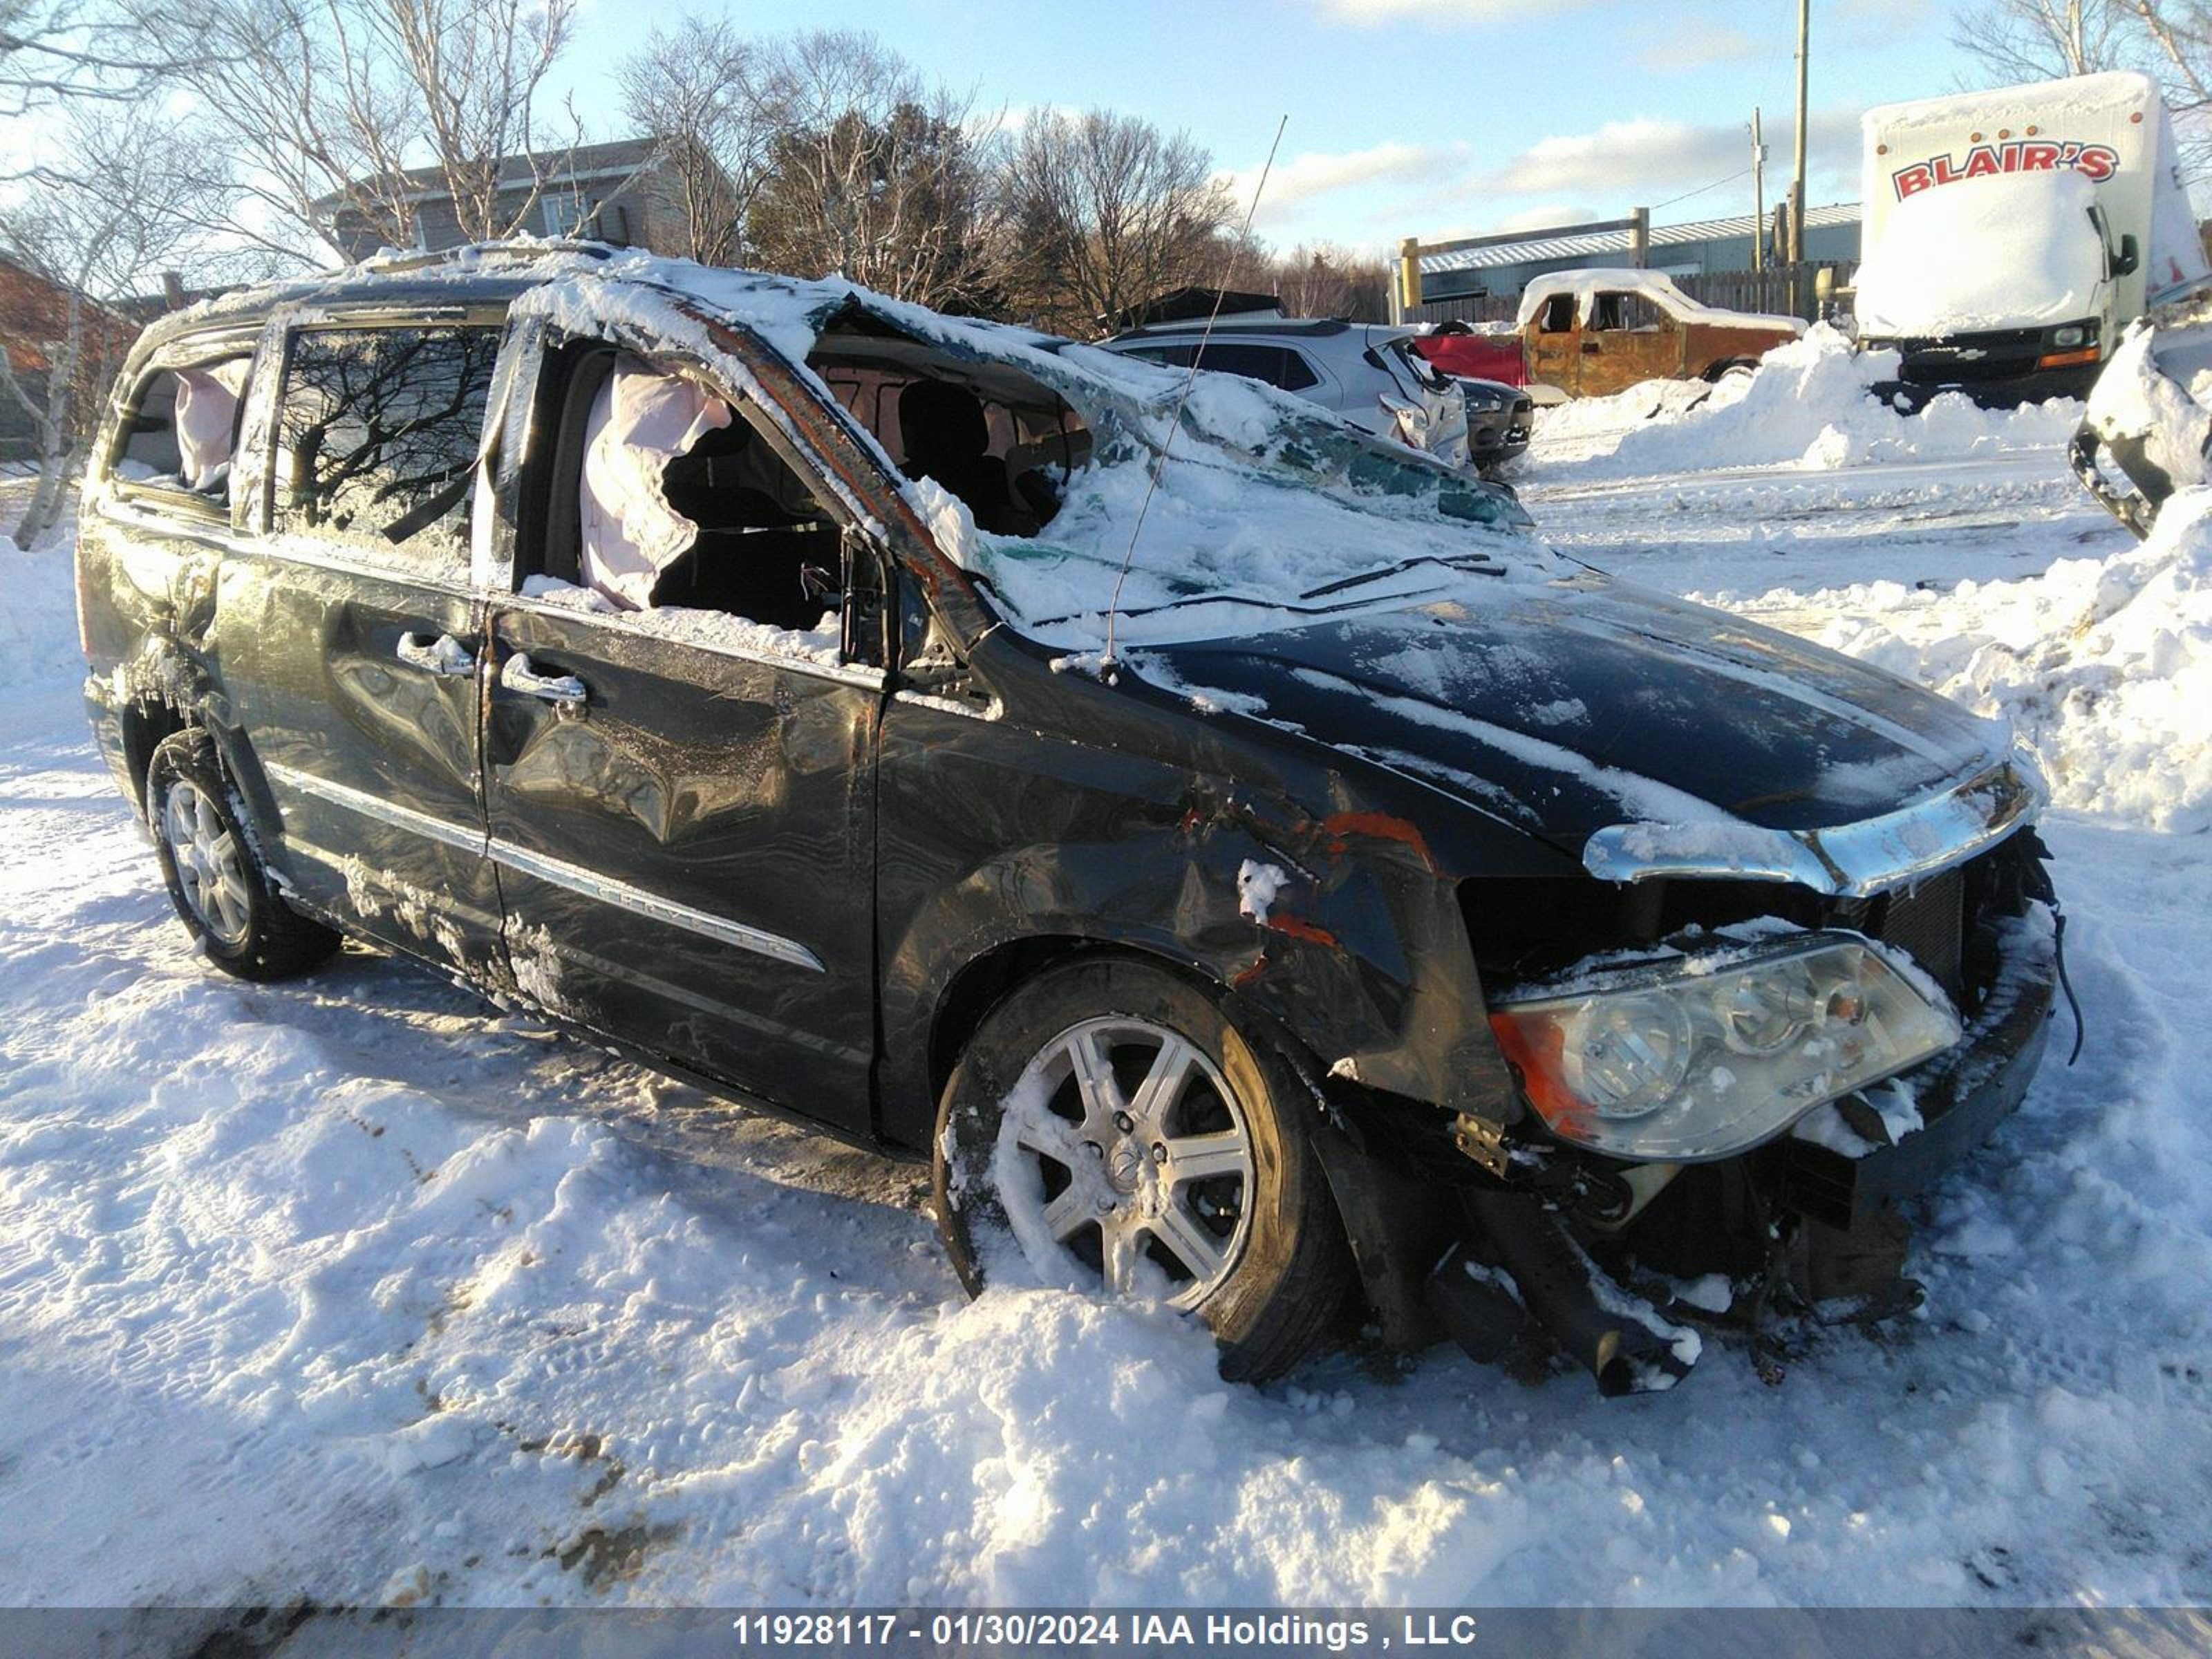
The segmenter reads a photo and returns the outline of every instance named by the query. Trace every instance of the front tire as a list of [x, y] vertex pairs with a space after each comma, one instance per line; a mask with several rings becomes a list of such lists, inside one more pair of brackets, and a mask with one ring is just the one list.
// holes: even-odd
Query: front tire
[[163, 738], [149, 762], [145, 804], [164, 878], [179, 916], [214, 965], [245, 979], [266, 981], [303, 973], [325, 963], [339, 947], [340, 935], [291, 909], [283, 901], [243, 825], [242, 816], [210, 737], [203, 730], [190, 727]]
[[945, 1088], [934, 1139], [935, 1212], [949, 1255], [971, 1296], [984, 1289], [986, 1269], [1025, 1263], [1044, 1277], [1103, 1285], [1112, 1294], [1149, 1295], [1202, 1319], [1216, 1334], [1224, 1377], [1255, 1382], [1281, 1374], [1311, 1350], [1342, 1310], [1352, 1283], [1347, 1249], [1308, 1131], [1313, 1100], [1288, 1062], [1265, 1041], [1248, 1035], [1206, 991], [1162, 968], [1128, 958], [1103, 957], [1063, 964], [1021, 986], [986, 1016]]

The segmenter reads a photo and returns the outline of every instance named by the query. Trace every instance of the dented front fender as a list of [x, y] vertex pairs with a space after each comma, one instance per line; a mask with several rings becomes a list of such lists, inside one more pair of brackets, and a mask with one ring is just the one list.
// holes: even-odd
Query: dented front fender
[[[1168, 961], [1213, 983], [1273, 1024], [1318, 1069], [1364, 1086], [1505, 1122], [1517, 1113], [1517, 1095], [1490, 1034], [1452, 871], [1397, 804], [1364, 799], [1352, 779], [1177, 709], [1152, 710], [1142, 694], [1084, 682], [1044, 687], [1047, 718], [1094, 734], [1095, 741], [922, 702], [895, 702], [885, 721], [878, 777], [878, 943], [883, 1001], [882, 1133], [897, 1144], [926, 1146], [948, 1053], [941, 1023], [981, 1012], [963, 1002], [963, 977], [1005, 953], [1034, 963], [1043, 947], [1119, 946]], [[1018, 706], [1039, 709], [1037, 687]]]

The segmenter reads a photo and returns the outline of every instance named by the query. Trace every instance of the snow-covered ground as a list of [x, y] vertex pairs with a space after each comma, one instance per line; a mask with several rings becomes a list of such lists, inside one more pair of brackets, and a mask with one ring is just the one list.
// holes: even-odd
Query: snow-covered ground
[[1059, 1292], [1000, 1290], [969, 1305], [937, 1250], [921, 1174], [766, 1123], [486, 1006], [422, 970], [361, 952], [312, 981], [262, 988], [222, 978], [193, 958], [81, 721], [65, 547], [0, 560], [0, 1601], [902, 1602], [2114, 1604], [2212, 1601], [2212, 1070], [2197, 1053], [2212, 955], [2212, 527], [2177, 509], [2172, 536], [2142, 552], [2070, 483], [2056, 447], [2072, 411], [1900, 416], [1860, 402], [1817, 343], [1696, 410], [1650, 393], [1549, 414], [1523, 476], [1528, 504], [1559, 546], [1630, 576], [1779, 623], [2019, 718], [2051, 775], [2069, 949], [2091, 1034], [2079, 1066], [2049, 1065], [2019, 1115], [1927, 1201], [1911, 1268], [1929, 1291], [1923, 1316], [1881, 1333], [1801, 1332], [1778, 1387], [1724, 1334], [1674, 1393], [1606, 1403], [1579, 1373], [1529, 1385], [1439, 1350], [1407, 1365], [1342, 1352], [1263, 1390], [1222, 1384], [1202, 1334], [1168, 1317]]

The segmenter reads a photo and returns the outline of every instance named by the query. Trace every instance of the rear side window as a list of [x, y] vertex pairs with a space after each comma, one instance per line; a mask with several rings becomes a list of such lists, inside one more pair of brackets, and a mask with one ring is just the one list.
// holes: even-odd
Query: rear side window
[[292, 338], [279, 396], [274, 492], [275, 528], [338, 538], [417, 566], [466, 566], [469, 550], [468, 514], [476, 462], [501, 336], [495, 326], [303, 330]]
[[1194, 346], [1188, 344], [1148, 346], [1128, 349], [1123, 354], [1162, 366], [1188, 367], [1195, 350]]
[[201, 513], [222, 515], [227, 507], [241, 398], [251, 370], [251, 353], [148, 370], [131, 392], [131, 415], [112, 463], [112, 474], [146, 500], [168, 500]]
[[1283, 347], [1238, 342], [1216, 342], [1208, 343], [1199, 355], [1199, 366], [1204, 369], [1237, 374], [1288, 389], [1294, 389], [1292, 363], [1308, 376], [1297, 384], [1311, 385], [1310, 371]]

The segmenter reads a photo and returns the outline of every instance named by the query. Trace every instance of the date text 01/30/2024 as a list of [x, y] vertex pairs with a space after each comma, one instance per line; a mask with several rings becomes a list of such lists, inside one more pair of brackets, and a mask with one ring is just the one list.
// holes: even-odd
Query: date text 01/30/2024
[[1097, 1650], [1127, 1644], [1133, 1648], [1291, 1648], [1340, 1653], [1392, 1649], [1472, 1648], [1477, 1638], [1477, 1620], [1473, 1613], [1401, 1613], [1394, 1620], [1293, 1613], [1189, 1613], [965, 1611], [916, 1615], [891, 1613], [758, 1613], [738, 1616], [732, 1629], [740, 1646], [892, 1647], [911, 1644], [958, 1650], [1056, 1648]]

